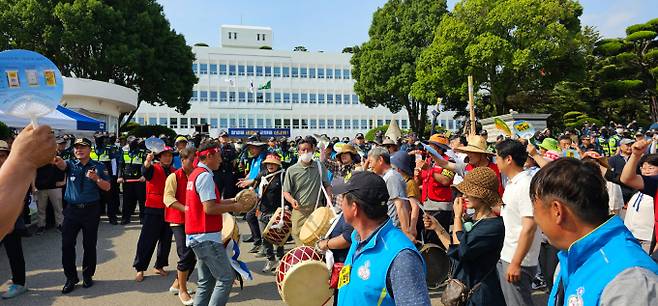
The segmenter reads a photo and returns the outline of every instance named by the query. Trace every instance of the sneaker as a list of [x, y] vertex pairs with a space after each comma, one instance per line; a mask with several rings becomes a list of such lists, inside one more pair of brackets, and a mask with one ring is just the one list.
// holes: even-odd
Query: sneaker
[[266, 257], [266, 252], [264, 248], [261, 248], [255, 255], [255, 257], [259, 258]]
[[266, 264], [262, 270], [262, 272], [271, 272], [275, 270], [277, 265], [276, 266], [276, 261], [272, 260], [268, 260]]
[[28, 290], [26, 286], [16, 285], [17, 284], [12, 284], [11, 286], [10, 284], [8, 291], [2, 295], [3, 300], [4, 299], [10, 299], [20, 295], [24, 293]]
[[532, 290], [536, 290], [545, 289], [547, 286], [546, 282], [542, 279], [540, 278], [536, 278], [534, 279], [533, 280], [531, 285], [532, 289]]
[[35, 234], [39, 236], [45, 233], [45, 227], [38, 227], [38, 228], [35, 233]]
[[260, 245], [254, 245], [249, 251], [249, 253], [258, 253], [260, 250]]

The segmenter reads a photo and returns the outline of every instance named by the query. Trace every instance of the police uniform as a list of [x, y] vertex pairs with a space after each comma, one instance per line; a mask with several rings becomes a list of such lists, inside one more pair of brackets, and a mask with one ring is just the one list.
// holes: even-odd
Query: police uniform
[[123, 190], [122, 225], [130, 222], [131, 215], [134, 213], [137, 203], [139, 203], [139, 215], [140, 221], [143, 220], [145, 207], [146, 187], [145, 182], [136, 181], [142, 176], [141, 169], [146, 153], [144, 149], [134, 148], [123, 152], [122, 161], [118, 176], [124, 179]]
[[[64, 198], [68, 204], [64, 212], [64, 220], [62, 226], [62, 262], [67, 281], [78, 282], [76, 267], [76, 253], [75, 246], [78, 233], [82, 230], [83, 256], [82, 266], [84, 280], [91, 280], [96, 268], [96, 249], [98, 229], [100, 218], [100, 210], [101, 190], [96, 183], [86, 176], [87, 171], [95, 169], [100, 179], [109, 180], [104, 164], [90, 159], [85, 165], [80, 160], [66, 160], [67, 187]], [[84, 139], [80, 139], [75, 143], [91, 146], [91, 141]]]
[[119, 161], [117, 158], [117, 148], [113, 145], [106, 145], [102, 143], [98, 143], [99, 147], [93, 148], [90, 154], [90, 159], [102, 163], [111, 183], [111, 187], [109, 191], [101, 191], [101, 213], [105, 212], [111, 224], [117, 224], [117, 218], [119, 203], [119, 186], [117, 180], [117, 170], [119, 167]]

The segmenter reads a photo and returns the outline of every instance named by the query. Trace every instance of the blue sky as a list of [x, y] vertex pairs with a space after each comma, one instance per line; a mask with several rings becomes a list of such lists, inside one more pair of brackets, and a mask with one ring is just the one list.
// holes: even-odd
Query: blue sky
[[[166, 16], [175, 30], [185, 35], [188, 45], [203, 41], [211, 46], [219, 46], [219, 29], [221, 24], [238, 24], [264, 26], [270, 26], [273, 30], [274, 49], [292, 50], [293, 46], [304, 45], [310, 50], [321, 50], [338, 53], [343, 47], [363, 43], [368, 37], [368, 30], [374, 11], [385, 3], [385, 0], [234, 0], [157, 0], [163, 5]], [[647, 21], [658, 16], [658, 0], [580, 0], [585, 10], [581, 20], [583, 24], [596, 26], [603, 36], [610, 37], [624, 36], [624, 28], [630, 25]], [[448, 7], [450, 11], [458, 0], [448, 0]]]

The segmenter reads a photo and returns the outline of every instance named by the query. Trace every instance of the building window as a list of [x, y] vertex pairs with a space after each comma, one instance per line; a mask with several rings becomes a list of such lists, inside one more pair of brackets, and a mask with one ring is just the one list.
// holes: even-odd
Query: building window
[[190, 127], [193, 128], [197, 125], [198, 125], [198, 118], [190, 118]]
[[222, 128], [228, 128], [228, 119], [226, 118], [220, 118], [219, 123], [219, 127]]
[[290, 103], [291, 101], [290, 97], [290, 93], [283, 93], [283, 102], [286, 103]]
[[261, 35], [262, 34], [257, 34], [257, 40], [260, 41]]
[[347, 105], [348, 104], [350, 104], [350, 95], [346, 95], [348, 94], [344, 95], [343, 96], [343, 103]]
[[308, 129], [308, 120], [306, 119], [301, 119], [301, 129]]
[[319, 104], [324, 104], [325, 102], [325, 94], [318, 94], [318, 100]]
[[243, 76], [246, 74], [246, 67], [243, 65], [238, 65], [238, 75]]
[[266, 119], [265, 120], [265, 128], [272, 128], [272, 119], [268, 118]]
[[265, 41], [266, 39], [266, 34], [261, 34], [262, 40]]
[[355, 104], [359, 104], [359, 99], [357, 95], [352, 95], [352, 104], [357, 105]]
[[167, 118], [159, 118], [159, 122], [158, 124], [163, 126], [167, 126]]
[[239, 126], [238, 123], [238, 122], [237, 118], [230, 118], [230, 126], [229, 124], [228, 128], [234, 128]]
[[278, 118], [275, 118], [274, 122], [275, 126], [275, 128], [282, 128], [282, 119]]
[[341, 119], [337, 119], [335, 120], [336, 128], [337, 129], [341, 129], [343, 128], [343, 124], [341, 123], [343, 123]]
[[290, 68], [288, 67], [283, 67], [282, 69], [283, 73], [282, 77], [290, 77]]
[[290, 120], [291, 119], [284, 119], [283, 122], [283, 128], [289, 128], [291, 127]]
[[447, 121], [445, 119], [441, 119], [440, 122], [440, 126], [446, 128], [447, 128]]
[[408, 129], [408, 121], [405, 119], [402, 120], [401, 128], [404, 129]]
[[361, 128], [364, 129], [368, 129], [368, 120], [366, 120], [362, 119], [361, 122]]
[[198, 91], [192, 91], [192, 95], [190, 100], [193, 101], [197, 101], [198, 99]]
[[359, 129], [359, 120], [354, 119], [353, 121], [352, 119], [352, 128], [355, 129]]
[[349, 69], [344, 69], [343, 72], [343, 78], [346, 79], [351, 79], [351, 73]]
[[261, 66], [256, 66], [256, 75], [259, 76], [263, 76], [263, 67]]
[[177, 118], [169, 118], [169, 127], [172, 128], [178, 128], [178, 122]]
[[335, 79], [342, 79], [342, 70], [338, 69], [337, 69], [334, 71], [335, 75]]
[[319, 119], [319, 128], [321, 129], [325, 129], [326, 127], [326, 120], [324, 119]]
[[310, 98], [309, 99], [311, 104], [313, 104], [317, 103], [317, 95], [315, 93], [311, 93], [310, 96]]
[[342, 95], [338, 94], [335, 96], [336, 104], [342, 104]]
[[213, 75], [217, 75], [218, 73], [218, 69], [217, 71], [218, 65], [216, 64], [210, 64], [210, 74]]
[[384, 120], [378, 119], [377, 122], [377, 127], [380, 127], [384, 125]]
[[310, 119], [310, 129], [317, 129], [317, 120], [315, 119]]
[[263, 102], [264, 94], [261, 92], [257, 92], [256, 97], [256, 103], [263, 103], [264, 101]]
[[327, 104], [333, 104], [334, 102], [334, 95], [332, 94], [327, 94]]
[[329, 79], [333, 79], [333, 69], [327, 68], [326, 73], [326, 78]]
[[314, 68], [309, 68], [309, 78], [316, 78], [316, 69]]
[[327, 128], [329, 129], [333, 129], [334, 127], [334, 120], [332, 119], [327, 119]]
[[242, 117], [240, 117], [238, 121], [239, 123], [239, 128], [247, 128], [247, 123], [246, 118]]
[[219, 67], [219, 74], [222, 75], [226, 75], [227, 73], [227, 65], [225, 64], [220, 64]]
[[265, 102], [267, 103], [271, 103], [272, 101], [272, 94], [270, 92], [266, 92], [268, 93], [265, 93]]
[[250, 103], [254, 102], [254, 93], [252, 92], [248, 92], [247, 95], [247, 102]]
[[270, 66], [265, 66], [264, 68], [265, 72], [265, 76], [268, 77], [272, 76], [272, 67]]
[[277, 103], [281, 103], [281, 93], [277, 92], [278, 93], [274, 93], [274, 102]]
[[198, 74], [198, 64], [194, 63], [192, 65], [192, 69], [194, 74]]
[[293, 119], [292, 121], [293, 125], [294, 130], [295, 129], [299, 129], [300, 125], [299, 123], [300, 123], [299, 119]]
[[218, 119], [216, 118], [211, 118], [210, 121], [210, 128], [218, 128]]
[[207, 75], [208, 73], [208, 65], [204, 63], [205, 64], [200, 64], [200, 74], [203, 75]]
[[238, 102], [246, 102], [246, 93], [244, 92], [239, 92], [238, 95]]
[[217, 91], [211, 91], [210, 94], [210, 101], [213, 102], [217, 102], [218, 100], [218, 95]]
[[232, 91], [230, 92], [229, 93], [229, 102], [235, 102], [236, 100], [236, 93]]
[[229, 75], [234, 76], [236, 75], [236, 66], [234, 65], [229, 65]]
[[181, 118], [180, 121], [180, 128], [185, 129], [189, 128], [188, 127], [188, 118]]
[[317, 74], [318, 78], [323, 79], [325, 78], [325, 72], [324, 68], [318, 68], [317, 70]]
[[138, 123], [141, 125], [145, 125], [144, 124], [145, 121], [143, 117], [139, 117], [138, 119]]
[[274, 77], [281, 77], [281, 67], [279, 67], [275, 66], [274, 69]]
[[[260, 118], [256, 120], [256, 127], [259, 128], [264, 128], [264, 119], [262, 119]], [[252, 120], [251, 118], [250, 120]]]
[[207, 118], [200, 118], [200, 124], [203, 125], [209, 124], [208, 123], [208, 122]]
[[219, 101], [222, 102], [227, 102], [228, 98], [228, 95], [226, 91], [221, 91], [219, 94]]
[[308, 94], [306, 93], [302, 93], [301, 96], [301, 103], [304, 104], [308, 104]]
[[254, 76], [254, 66], [249, 65], [249, 66], [246, 67], [247, 71], [246, 69], [246, 75], [249, 76]]
[[232, 37], [232, 32], [228, 32], [228, 38], [231, 39]]
[[208, 100], [208, 92], [206, 91], [201, 91], [200, 94], [200, 101], [205, 102], [209, 101]]
[[292, 71], [291, 75], [294, 79], [295, 78], [299, 77], [299, 68], [297, 67], [292, 67]]
[[351, 121], [349, 119], [345, 119], [344, 122], [344, 128], [347, 129], [351, 129]]
[[292, 93], [292, 103], [294, 104], [298, 104], [300, 101], [299, 93]]
[[303, 78], [307, 78], [308, 76], [308, 69], [305, 67], [301, 67], [300, 70], [300, 77]]

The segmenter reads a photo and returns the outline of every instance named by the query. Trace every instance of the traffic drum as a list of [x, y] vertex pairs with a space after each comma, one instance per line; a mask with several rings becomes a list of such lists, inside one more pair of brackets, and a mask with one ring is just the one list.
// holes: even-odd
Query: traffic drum
[[444, 249], [435, 244], [427, 243], [421, 247], [420, 252], [425, 262], [427, 268], [426, 281], [429, 289], [437, 289], [448, 277], [451, 267], [450, 260]]
[[[270, 219], [262, 234], [262, 237], [273, 244], [273, 245], [282, 246], [285, 244], [291, 233], [291, 229], [292, 225], [291, 220], [291, 211], [283, 209], [279, 207], [274, 213]], [[280, 226], [279, 223], [283, 217], [283, 222]]]
[[234, 217], [229, 213], [223, 213], [222, 216], [223, 220], [222, 221], [222, 241], [225, 246], [231, 238], [239, 244], [239, 230], [236, 222]]
[[326, 207], [319, 207], [311, 214], [302, 226], [300, 230], [300, 239], [304, 245], [311, 246], [315, 246], [315, 243], [324, 237], [330, 229], [332, 220], [335, 216], [333, 209]]
[[292, 306], [304, 306], [323, 305], [333, 296], [333, 291], [329, 286], [329, 271], [321, 256], [313, 248], [306, 246], [301, 246], [291, 250], [283, 256], [277, 268], [276, 275], [276, 282], [279, 293], [284, 302]]

